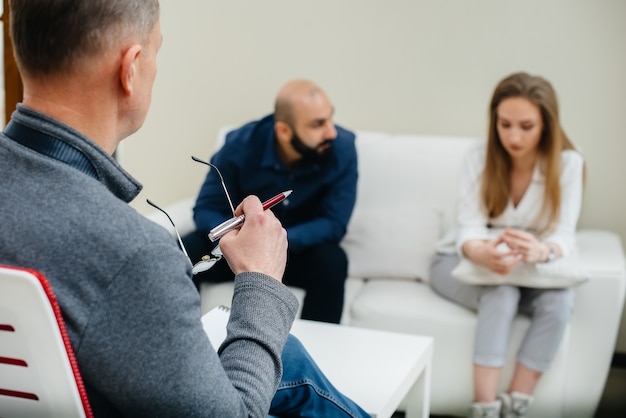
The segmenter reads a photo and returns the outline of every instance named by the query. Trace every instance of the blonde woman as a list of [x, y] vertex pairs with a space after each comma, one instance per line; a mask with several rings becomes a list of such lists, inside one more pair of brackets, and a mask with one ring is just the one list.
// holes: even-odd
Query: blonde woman
[[[546, 263], [569, 254], [575, 246], [575, 231], [581, 207], [584, 169], [583, 159], [566, 136], [559, 122], [557, 97], [551, 84], [543, 78], [525, 73], [515, 73], [502, 80], [495, 89], [490, 104], [490, 119], [487, 145], [472, 151], [467, 157], [460, 187], [458, 225], [449, 244], [457, 251], [438, 253], [431, 266], [431, 284], [436, 293], [478, 312], [473, 357], [474, 401], [469, 410], [469, 417], [523, 417], [532, 402], [532, 394], [541, 376], [549, 367], [561, 341], [574, 305], [574, 294], [571, 288], [542, 289], [505, 285], [480, 286], [463, 283], [450, 275], [462, 256], [498, 274], [507, 276], [518, 263]], [[506, 392], [498, 394], [501, 369], [505, 361], [511, 325], [518, 311], [530, 315], [531, 323], [518, 350], [515, 370]]]

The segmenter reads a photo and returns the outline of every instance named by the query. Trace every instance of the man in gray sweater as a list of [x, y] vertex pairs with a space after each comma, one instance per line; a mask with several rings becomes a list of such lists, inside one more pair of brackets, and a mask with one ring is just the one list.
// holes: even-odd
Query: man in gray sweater
[[[264, 211], [257, 197], [249, 196], [237, 210], [247, 216], [242, 228], [223, 236], [220, 247], [237, 277], [227, 338], [216, 354], [202, 328], [199, 297], [191, 279], [191, 264], [166, 231], [127, 206], [142, 188], [111, 156], [120, 141], [140, 128], [147, 114], [156, 73], [156, 56], [161, 44], [158, 0], [11, 0], [12, 39], [24, 86], [24, 98], [0, 137], [0, 218], [0, 263], [37, 269], [45, 274], [56, 292], [95, 416], [262, 417], [269, 413], [314, 416], [367, 416], [360, 408], [335, 390], [319, 372], [297, 340], [288, 334], [297, 310], [297, 300], [281, 282], [286, 260], [286, 233], [271, 211]], [[300, 386], [281, 381], [283, 363], [291, 378], [308, 382]], [[328, 396], [310, 398], [311, 386]], [[280, 359], [289, 350], [289, 361]]]

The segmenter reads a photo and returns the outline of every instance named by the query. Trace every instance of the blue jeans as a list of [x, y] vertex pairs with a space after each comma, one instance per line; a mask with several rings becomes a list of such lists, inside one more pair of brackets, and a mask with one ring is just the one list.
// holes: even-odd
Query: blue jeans
[[340, 417], [344, 418], [351, 417], [370, 417], [367, 413], [351, 400], [339, 392], [330, 382], [316, 364], [299, 340], [290, 333], [282, 353], [283, 375], [271, 404], [269, 412], [271, 416], [286, 417], [322, 417], [329, 418]]

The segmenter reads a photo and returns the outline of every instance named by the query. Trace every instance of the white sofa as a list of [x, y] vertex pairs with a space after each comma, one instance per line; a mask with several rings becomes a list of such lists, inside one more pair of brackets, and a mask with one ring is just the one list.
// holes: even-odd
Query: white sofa
[[[359, 183], [356, 207], [343, 243], [350, 261], [342, 323], [347, 325], [434, 336], [435, 343], [431, 393], [431, 412], [436, 415], [464, 416], [472, 398], [472, 349], [476, 314], [442, 298], [433, 292], [427, 282], [428, 267], [437, 239], [454, 223], [458, 177], [463, 154], [480, 140], [474, 138], [398, 135], [370, 132], [357, 132], [357, 146], [359, 157]], [[572, 320], [551, 369], [545, 374], [537, 389], [531, 417], [592, 417], [600, 399], [611, 361], [622, 312], [626, 284], [625, 261], [621, 241], [615, 233], [598, 230], [579, 230], [578, 237], [580, 259], [590, 277], [589, 281], [576, 288], [576, 305]], [[232, 284], [204, 285], [201, 290], [204, 311], [220, 304], [230, 304]], [[193, 196], [166, 208], [182, 234], [193, 229], [192, 213]], [[503, 388], [511, 375], [516, 350], [529, 323], [528, 318], [520, 316], [515, 320], [509, 360], [503, 371]], [[147, 216], [170, 229], [164, 216], [156, 211]], [[221, 145], [226, 128], [218, 134], [217, 147]], [[303, 290], [293, 289], [302, 301]]]

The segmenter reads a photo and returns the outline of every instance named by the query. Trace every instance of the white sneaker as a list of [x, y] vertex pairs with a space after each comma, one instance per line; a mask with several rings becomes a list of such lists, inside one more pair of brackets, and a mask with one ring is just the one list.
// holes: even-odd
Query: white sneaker
[[500, 399], [490, 403], [473, 403], [470, 408], [468, 412], [468, 418], [500, 418], [501, 410], [501, 403]]
[[516, 392], [510, 393], [512, 394], [502, 393], [498, 395], [498, 400], [500, 400], [502, 405], [501, 418], [525, 418], [528, 410], [534, 399], [531, 395]]

